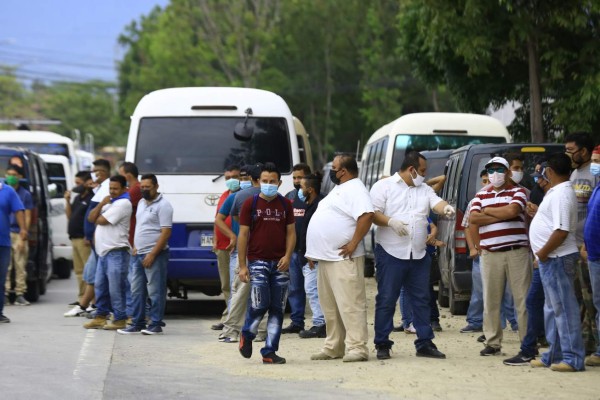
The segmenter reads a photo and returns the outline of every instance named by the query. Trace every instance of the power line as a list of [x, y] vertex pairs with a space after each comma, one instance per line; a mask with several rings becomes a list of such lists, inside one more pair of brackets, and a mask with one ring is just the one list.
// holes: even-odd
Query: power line
[[[41, 61], [47, 64], [66, 66], [77, 67], [89, 68], [103, 70], [110, 70], [114, 71], [116, 68], [115, 66], [111, 66], [95, 64], [91, 64], [71, 62], [55, 61], [49, 59], [36, 57], [31, 61]], [[13, 62], [17, 62], [21, 63], [26, 62], [28, 61], [19, 57], [23, 56], [18, 56], [5, 53], [4, 51], [0, 50], [0, 58], [4, 59], [8, 58], [13, 60]]]
[[64, 51], [60, 50], [56, 50], [41, 48], [10, 44], [11, 43], [4, 43], [0, 41], [0, 47], [9, 47], [13, 48], [18, 51], [31, 51], [45, 53], [50, 53], [54, 55], [67, 55], [75, 57], [87, 59], [94, 58], [100, 60], [111, 62], [114, 62], [114, 59], [106, 57], [94, 55], [84, 54]]

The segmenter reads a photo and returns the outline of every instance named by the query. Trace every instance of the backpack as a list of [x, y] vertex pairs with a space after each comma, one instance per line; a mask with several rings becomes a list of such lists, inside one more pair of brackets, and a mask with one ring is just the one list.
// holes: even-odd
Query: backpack
[[[254, 227], [255, 221], [256, 221], [258, 217], [256, 211], [256, 206], [259, 196], [259, 194], [255, 194], [253, 197], [252, 205], [251, 210], [251, 220], [250, 231], [252, 231]], [[286, 212], [287, 214], [287, 206], [284, 198], [281, 194], [277, 193], [277, 197], [281, 203], [283, 207], [284, 211], [283, 218], [286, 219], [287, 217]]]

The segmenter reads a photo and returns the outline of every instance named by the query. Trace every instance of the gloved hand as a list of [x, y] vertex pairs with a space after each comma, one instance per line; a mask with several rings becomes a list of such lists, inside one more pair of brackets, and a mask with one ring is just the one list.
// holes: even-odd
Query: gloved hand
[[454, 216], [456, 212], [454, 208], [452, 206], [448, 205], [446, 205], [443, 210], [445, 216], [448, 217], [452, 217]]
[[408, 227], [407, 229], [407, 224], [402, 221], [390, 218], [388, 222], [388, 226], [398, 235], [401, 236], [405, 236], [409, 234]]

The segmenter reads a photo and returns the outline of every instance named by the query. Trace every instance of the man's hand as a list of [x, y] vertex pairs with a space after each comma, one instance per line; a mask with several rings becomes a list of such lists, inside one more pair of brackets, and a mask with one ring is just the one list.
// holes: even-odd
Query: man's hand
[[536, 253], [536, 255], [541, 262], [546, 262], [548, 259], [548, 255], [545, 254], [540, 251]]
[[28, 235], [27, 231], [23, 230], [20, 230], [19, 235], [20, 240], [17, 246], [17, 250], [19, 253], [23, 252], [26, 246], [25, 246], [27, 242], [26, 242], [28, 239]]
[[226, 248], [227, 251], [232, 251], [236, 248], [237, 242], [237, 238], [236, 236], [232, 236], [231, 238], [230, 236], [230, 242], [229, 244]]
[[454, 216], [456, 212], [454, 208], [450, 205], [449, 204], [445, 206], [443, 210], [445, 216], [449, 218], [453, 217]]
[[474, 258], [480, 255], [480, 253], [478, 249], [476, 248], [471, 248], [469, 252], [469, 256], [472, 258]]
[[110, 203], [110, 198], [111, 200], [110, 196], [106, 196], [101, 202], [100, 204], [103, 206]]
[[238, 274], [239, 278], [242, 282], [247, 283], [249, 282], [249, 271], [247, 266], [241, 266], [240, 264]]
[[313, 261], [309, 259], [308, 262], [309, 269], [313, 270], [315, 269], [315, 265], [314, 261]]
[[84, 239], [84, 246], [91, 247], [91, 241], [90, 241], [86, 239]]
[[352, 255], [356, 249], [358, 245], [358, 243], [353, 243], [352, 241], [344, 245], [339, 248], [341, 250], [338, 254], [344, 258], [348, 257], [351, 261], [352, 259]]
[[288, 257], [284, 256], [279, 261], [277, 265], [277, 270], [281, 272], [284, 272], [289, 270], [290, 260]]
[[65, 191], [64, 195], [64, 199], [68, 202], [70, 202], [71, 198], [71, 192], [67, 190], [68, 191]]
[[538, 207], [536, 204], [529, 202], [527, 202], [526, 208], [526, 212], [529, 217], [533, 218], [535, 215], [538, 209]]
[[408, 227], [407, 229], [408, 224], [407, 224], [402, 221], [390, 218], [388, 222], [388, 226], [399, 236], [406, 236], [409, 234]]
[[580, 251], [580, 255], [582, 260], [587, 261], [588, 259], [588, 255], [585, 244], [584, 246], [581, 247]]
[[211, 251], [214, 253], [218, 252], [217, 251], [216, 241], [215, 243], [214, 241]]
[[148, 253], [144, 258], [142, 261], [142, 264], [144, 268], [151, 268], [153, 263], [154, 263], [156, 257], [152, 253]]

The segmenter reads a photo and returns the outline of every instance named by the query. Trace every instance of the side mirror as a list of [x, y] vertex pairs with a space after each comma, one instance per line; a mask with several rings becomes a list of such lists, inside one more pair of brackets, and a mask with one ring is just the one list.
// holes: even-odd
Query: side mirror
[[50, 199], [51, 198], [56, 198], [58, 194], [58, 188], [57, 184], [53, 183], [49, 183], [47, 187]]
[[234, 130], [234, 136], [237, 140], [242, 141], [248, 141], [252, 138], [254, 131], [253, 126], [248, 126], [248, 117], [253, 114], [252, 108], [247, 108], [245, 111], [246, 116], [244, 122], [240, 122], [235, 125]]

